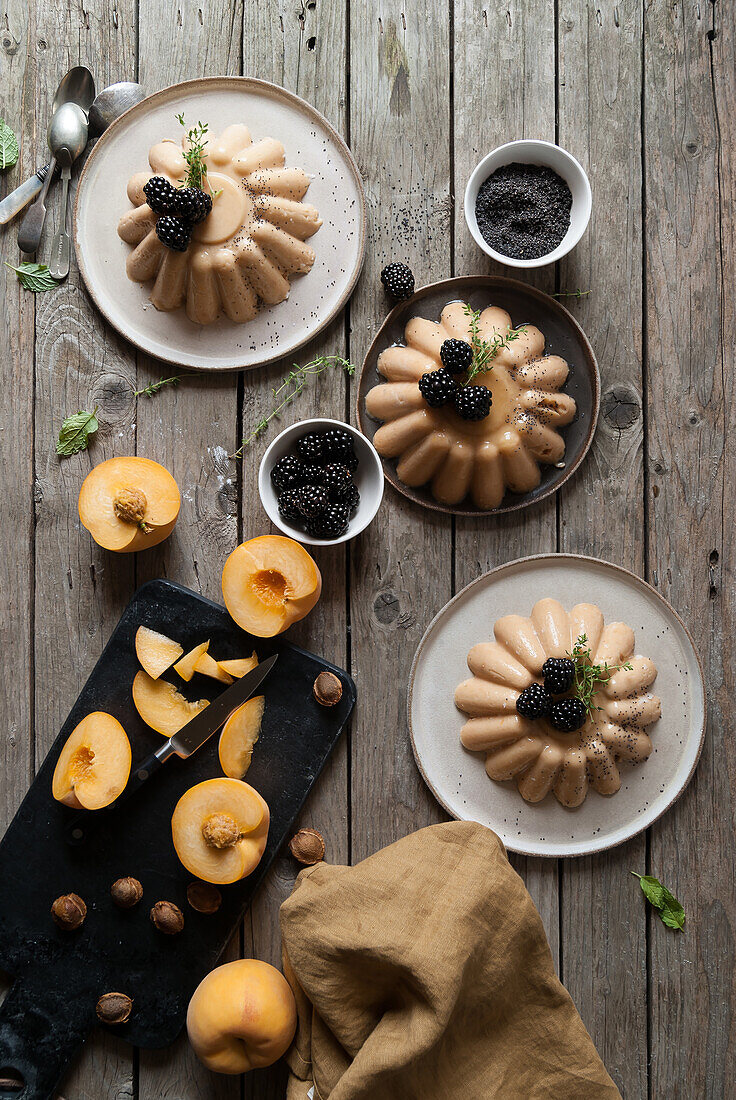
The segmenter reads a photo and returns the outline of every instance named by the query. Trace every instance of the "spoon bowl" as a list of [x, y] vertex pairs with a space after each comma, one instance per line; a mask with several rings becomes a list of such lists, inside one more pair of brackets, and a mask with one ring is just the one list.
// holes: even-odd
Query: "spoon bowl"
[[88, 123], [86, 113], [75, 103], [70, 101], [61, 105], [54, 113], [48, 129], [48, 143], [51, 152], [61, 166], [70, 166], [77, 158], [85, 148], [88, 137]]
[[145, 92], [140, 84], [133, 82], [118, 82], [103, 89], [96, 97], [89, 110], [89, 129], [90, 137], [99, 136], [114, 121], [129, 108], [142, 101], [145, 97]]
[[91, 72], [85, 66], [76, 66], [69, 70], [61, 80], [55, 94], [52, 105], [52, 116], [63, 105], [70, 102], [78, 105], [86, 114], [89, 110], [95, 97], [95, 84]]

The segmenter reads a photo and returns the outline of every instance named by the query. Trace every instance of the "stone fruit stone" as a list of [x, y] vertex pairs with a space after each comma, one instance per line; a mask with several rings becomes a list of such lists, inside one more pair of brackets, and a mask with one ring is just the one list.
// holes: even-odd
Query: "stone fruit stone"
[[123, 726], [111, 715], [100, 710], [86, 716], [74, 729], [63, 748], [56, 765], [52, 782], [52, 792], [55, 799], [72, 808], [93, 810], [102, 808], [112, 803], [126, 787], [131, 767], [131, 749], [129, 740]]
[[257, 696], [245, 701], [226, 721], [220, 736], [218, 753], [221, 767], [226, 776], [237, 779], [243, 779], [250, 765], [254, 746], [259, 737], [265, 705], [264, 696]]
[[315, 562], [300, 544], [286, 537], [269, 535], [255, 538], [240, 545], [230, 554], [223, 569], [222, 586], [224, 601], [231, 616], [241, 628], [258, 637], [272, 637], [284, 631], [293, 623], [305, 617], [317, 602], [321, 593], [321, 574]]
[[132, 552], [156, 545], [168, 537], [175, 525], [180, 507], [180, 494], [175, 480], [163, 466], [146, 458], [132, 456], [108, 459], [92, 469], [83, 482], [80, 492], [78, 506], [80, 520], [100, 546], [111, 551]]
[[135, 642], [136, 654], [141, 665], [152, 678], [156, 679], [182, 656], [183, 650], [182, 646], [168, 637], [145, 626], [141, 626], [137, 629]]
[[224, 964], [207, 974], [193, 994], [187, 1013], [187, 1029], [190, 1042], [198, 1057], [208, 1069], [225, 1074], [239, 1074], [271, 1065], [283, 1055], [291, 1044], [296, 1028], [297, 1016], [295, 1000], [289, 984], [280, 972], [266, 962], [246, 958]]
[[171, 737], [208, 705], [210, 701], [203, 699], [192, 703], [178, 692], [174, 686], [166, 681], [153, 679], [144, 671], [139, 671], [134, 680], [132, 690], [134, 704], [140, 716], [146, 724], [166, 737]]
[[247, 876], [258, 866], [266, 846], [270, 817], [267, 803], [251, 786], [237, 779], [219, 778], [199, 783], [184, 793], [177, 804], [172, 817], [172, 834], [174, 846], [180, 861], [191, 874], [204, 881], [219, 884], [233, 883]]

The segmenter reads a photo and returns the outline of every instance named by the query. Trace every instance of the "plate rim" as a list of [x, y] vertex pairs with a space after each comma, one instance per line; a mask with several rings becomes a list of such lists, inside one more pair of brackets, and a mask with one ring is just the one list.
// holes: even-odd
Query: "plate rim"
[[359, 199], [358, 252], [356, 263], [344, 291], [329, 314], [286, 354], [294, 354], [331, 324], [344, 308], [352, 295], [363, 268], [367, 245], [367, 203], [362, 178], [354, 157], [347, 143], [328, 119], [309, 102], [280, 85], [256, 77], [220, 75], [190, 79], [172, 84], [153, 92], [118, 116], [99, 137], [87, 158], [77, 183], [72, 214], [72, 234], [77, 264], [86, 289], [95, 307], [108, 324], [131, 345], [158, 361], [205, 373], [218, 373], [254, 370], [283, 359], [285, 354], [278, 348], [270, 350], [256, 363], [237, 363], [232, 361], [224, 365], [206, 365], [184, 362], [177, 358], [155, 352], [139, 338], [135, 338], [113, 319], [101, 304], [86, 268], [79, 239], [79, 204], [89, 167], [123, 122], [135, 112], [140, 112], [154, 101], [176, 92], [187, 94], [219, 84], [224, 85], [233, 84], [243, 90], [250, 89], [285, 100], [302, 112], [310, 115], [324, 127], [341, 152], [351, 171], [357, 188]]
[[546, 859], [569, 859], [582, 858], [618, 847], [650, 828], [668, 812], [688, 787], [699, 762], [705, 739], [708, 717], [708, 699], [703, 664], [691, 633], [681, 617], [664, 596], [646, 580], [624, 566], [588, 555], [565, 553], [543, 553], [514, 559], [493, 567], [471, 581], [445, 603], [434, 616], [424, 632], [413, 657], [406, 694], [407, 721], [413, 755], [419, 773], [438, 804], [455, 820], [461, 820], [436, 790], [419, 759], [412, 720], [412, 705], [417, 666], [423, 650], [435, 626], [448, 609], [471, 589], [492, 575], [514, 566], [527, 565], [531, 562], [568, 560], [595, 564], [622, 574], [655, 596], [664, 604], [681, 628], [695, 657], [703, 698], [703, 715], [696, 754], [689, 772], [679, 788], [659, 813], [644, 825], [621, 839], [591, 846], [580, 852], [536, 852], [511, 842], [502, 841], [507, 850], [523, 855]]
[[527, 293], [555, 309], [574, 330], [585, 351], [585, 362], [591, 379], [593, 392], [589, 427], [582, 447], [576, 459], [568, 465], [559, 480], [531, 499], [528, 494], [515, 494], [519, 498], [510, 503], [488, 510], [466, 507], [444, 505], [428, 495], [404, 485], [398, 477], [392, 461], [381, 456], [385, 479], [400, 493], [412, 502], [430, 510], [444, 514], [471, 517], [490, 517], [513, 512], [535, 505], [556, 493], [575, 474], [591, 448], [599, 417], [601, 394], [600, 372], [594, 350], [579, 322], [561, 302], [532, 285], [506, 275], [479, 275], [454, 276], [424, 285], [416, 290], [412, 298], [396, 303], [383, 320], [364, 357], [358, 381], [355, 402], [357, 421], [362, 433], [370, 439], [366, 426], [366, 419], [371, 419], [365, 410], [364, 382], [369, 362], [383, 337], [385, 329], [394, 321], [396, 316], [409, 302], [423, 298], [446, 288], [474, 285], [491, 288], [500, 286]]

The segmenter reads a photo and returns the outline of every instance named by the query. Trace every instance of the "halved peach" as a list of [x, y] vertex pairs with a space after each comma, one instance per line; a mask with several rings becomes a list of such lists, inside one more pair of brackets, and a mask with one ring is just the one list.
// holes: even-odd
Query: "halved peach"
[[155, 680], [174, 663], [183, 654], [183, 647], [168, 637], [145, 626], [140, 626], [136, 633], [135, 644], [137, 657], [144, 670]]
[[135, 677], [132, 690], [134, 703], [140, 716], [146, 724], [166, 737], [171, 737], [181, 729], [194, 717], [209, 705], [209, 701], [205, 699], [190, 703], [173, 685], [163, 680], [154, 680], [144, 671], [139, 671]]
[[321, 574], [315, 562], [301, 545], [288, 537], [267, 535], [254, 538], [240, 545], [230, 554], [223, 569], [222, 586], [224, 601], [231, 616], [241, 628], [256, 636], [271, 637], [284, 631], [293, 623], [305, 617], [317, 602], [321, 593]]
[[209, 646], [209, 640], [208, 640], [196, 646], [177, 662], [174, 666], [175, 670], [185, 681], [189, 682], [193, 677], [198, 661], [207, 650]]
[[201, 655], [196, 664], [195, 671], [227, 684], [233, 683], [233, 677], [225, 670], [220, 667], [219, 663], [210, 656], [207, 651]]
[[177, 804], [172, 817], [172, 838], [178, 858], [190, 873], [207, 882], [226, 884], [238, 881], [253, 872], [259, 863], [266, 845], [270, 816], [267, 804], [253, 788], [240, 780], [231, 778], [216, 778], [199, 783], [184, 793]]
[[126, 787], [131, 767], [131, 747], [126, 732], [118, 720], [106, 712], [96, 711], [86, 716], [72, 731], [61, 752], [53, 775], [52, 792], [55, 799], [75, 809], [97, 810], [111, 804]]
[[251, 763], [253, 748], [259, 737], [265, 705], [265, 698], [260, 695], [249, 699], [243, 704], [228, 718], [221, 732], [218, 749], [220, 764], [225, 775], [232, 778], [243, 779]]
[[132, 552], [156, 545], [168, 537], [175, 525], [180, 507], [180, 494], [174, 478], [162, 465], [146, 458], [131, 456], [109, 459], [95, 466], [86, 477], [80, 490], [78, 506], [80, 520], [98, 544], [106, 549], [119, 552]]
[[234, 678], [241, 678], [256, 667], [258, 663], [258, 657], [254, 650], [252, 657], [218, 661], [218, 664], [220, 668]]

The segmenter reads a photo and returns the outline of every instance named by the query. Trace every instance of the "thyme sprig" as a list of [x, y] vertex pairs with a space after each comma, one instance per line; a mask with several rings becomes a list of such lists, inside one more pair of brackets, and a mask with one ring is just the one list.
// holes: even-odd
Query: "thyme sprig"
[[[208, 142], [205, 136], [208, 132], [208, 124], [198, 121], [195, 126], [189, 129], [186, 136], [189, 144], [189, 148], [183, 151], [183, 155], [188, 167], [186, 178], [180, 181], [184, 186], [203, 190], [207, 174], [207, 166], [204, 159], [205, 155], [204, 151]], [[177, 114], [177, 119], [181, 126], [187, 128], [183, 114]]]
[[469, 318], [470, 343], [473, 351], [473, 358], [464, 385], [470, 385], [478, 375], [486, 372], [492, 368], [493, 362], [500, 352], [520, 337], [526, 329], [526, 325], [522, 325], [515, 329], [510, 329], [504, 337], [497, 332], [491, 341], [483, 340], [480, 335], [479, 326], [481, 311], [472, 309], [468, 302], [464, 306], [464, 312]]
[[158, 381], [150, 383], [142, 389], [138, 390], [133, 389], [133, 396], [137, 397], [145, 395], [150, 398], [157, 394], [160, 390], [166, 386], [177, 386], [181, 380], [182, 376], [172, 376], [167, 378], [160, 378]]
[[282, 411], [294, 401], [311, 379], [318, 376], [332, 366], [338, 366], [352, 377], [355, 372], [355, 366], [347, 360], [337, 355], [317, 357], [305, 365], [293, 364], [293, 368], [286, 376], [278, 387], [273, 389], [274, 406], [270, 412], [257, 422], [251, 431], [231, 458], [242, 458], [245, 449], [249, 446], [265, 431], [272, 420], [278, 419]]
[[557, 299], [564, 298], [572, 298], [581, 299], [592, 292], [589, 290], [581, 290], [579, 287], [574, 290], [563, 290], [553, 293], [552, 297]]
[[586, 634], [582, 633], [577, 639], [572, 651], [567, 654], [573, 660], [575, 667], [573, 690], [574, 696], [581, 700], [584, 704], [588, 713], [595, 709], [602, 709], [593, 705], [592, 700], [599, 687], [604, 686], [608, 683], [613, 673], [621, 669], [630, 671], [633, 667], [630, 662], [611, 666], [607, 662], [601, 665], [593, 663], [592, 655]]

